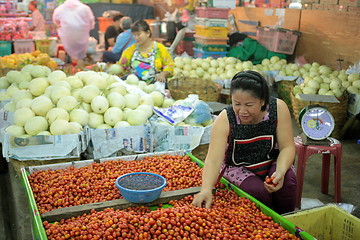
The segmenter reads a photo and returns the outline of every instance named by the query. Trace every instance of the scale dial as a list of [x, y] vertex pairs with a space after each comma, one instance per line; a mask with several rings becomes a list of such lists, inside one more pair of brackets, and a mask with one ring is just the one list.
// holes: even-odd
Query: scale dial
[[332, 132], [334, 128], [335, 124], [334, 118], [328, 110], [322, 107], [307, 107], [302, 109], [300, 119], [301, 126], [303, 131], [305, 135], [311, 139], [316, 140], [322, 140], [328, 137]]

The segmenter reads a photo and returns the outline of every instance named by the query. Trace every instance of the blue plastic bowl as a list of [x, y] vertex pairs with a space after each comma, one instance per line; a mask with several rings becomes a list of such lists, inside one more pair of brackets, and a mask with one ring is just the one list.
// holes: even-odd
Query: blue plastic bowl
[[134, 172], [136, 173], [131, 173], [123, 175], [117, 178], [116, 183], [115, 181], [116, 186], [119, 190], [121, 195], [127, 200], [134, 203], [146, 203], [151, 202], [158, 199], [163, 189], [166, 185], [166, 179], [160, 175], [152, 173], [144, 172]]

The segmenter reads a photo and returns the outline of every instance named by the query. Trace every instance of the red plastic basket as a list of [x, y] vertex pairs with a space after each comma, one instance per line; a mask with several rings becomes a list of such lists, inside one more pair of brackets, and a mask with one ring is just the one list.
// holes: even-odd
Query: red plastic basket
[[99, 31], [104, 32], [106, 31], [107, 27], [111, 25], [113, 23], [113, 19], [111, 18], [102, 17], [98, 17], [99, 29]]
[[262, 45], [268, 49], [270, 51], [287, 54], [293, 54], [300, 32], [292, 30], [284, 29], [282, 28], [274, 29], [259, 27], [257, 30], [257, 41]]

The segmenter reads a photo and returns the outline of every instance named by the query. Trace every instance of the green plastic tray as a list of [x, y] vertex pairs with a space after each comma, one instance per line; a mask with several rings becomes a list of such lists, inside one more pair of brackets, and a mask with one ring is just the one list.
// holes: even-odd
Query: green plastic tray
[[[295, 235], [304, 240], [316, 240], [309, 233], [302, 231], [289, 221], [282, 216], [272, 210], [253, 197], [234, 185], [224, 178], [219, 181], [229, 188], [233, 189], [238, 196], [247, 198], [256, 204], [261, 210], [265, 214], [273, 218], [274, 222], [279, 224], [292, 234]], [[28, 180], [29, 172], [26, 168], [21, 168], [21, 181], [25, 189], [27, 196], [31, 213], [31, 218], [33, 230], [33, 240], [48, 240], [45, 230], [43, 226], [41, 217], [36, 204], [34, 196], [31, 189], [30, 184]], [[191, 160], [197, 163], [199, 167], [203, 168], [204, 163], [190, 153], [186, 153], [191, 159]], [[164, 207], [172, 207], [169, 205], [164, 203]], [[158, 207], [153, 207], [152, 210], [154, 210]]]

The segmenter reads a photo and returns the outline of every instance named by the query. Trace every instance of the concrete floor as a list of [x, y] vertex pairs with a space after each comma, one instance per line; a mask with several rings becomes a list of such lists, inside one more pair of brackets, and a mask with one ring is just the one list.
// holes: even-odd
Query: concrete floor
[[[21, 216], [20, 212], [25, 214], [28, 212], [26, 202], [25, 200], [20, 201], [18, 200], [24, 197], [23, 190], [18, 182], [17, 193], [12, 192], [10, 188], [14, 188], [14, 184], [10, 184], [10, 179], [11, 171], [3, 170], [0, 173], [0, 195], [0, 240], [30, 240], [29, 236], [31, 236], [29, 218]], [[348, 140], [344, 141], [341, 141], [343, 146], [342, 163], [342, 202], [354, 205], [356, 208], [353, 213], [356, 217], [360, 218], [360, 192], [358, 189], [360, 185], [360, 180], [359, 176], [360, 168], [360, 145], [354, 140]], [[321, 165], [321, 155], [313, 155], [308, 159], [307, 164], [303, 192], [303, 199], [308, 199], [319, 200], [324, 204], [333, 202], [333, 169], [331, 165], [329, 193], [326, 195], [321, 193], [320, 189]], [[14, 205], [20, 205], [13, 202], [23, 202], [23, 209], [14, 209]], [[298, 135], [300, 132], [298, 127], [293, 122], [294, 131], [294, 135]], [[19, 232], [28, 232], [28, 237], [19, 237]], [[19, 226], [19, 224], [15, 224], [15, 221], [22, 221], [24, 226]], [[3, 160], [0, 164], [1, 168], [0, 169], [4, 169]], [[19, 199], [14, 201], [14, 197]], [[21, 181], [17, 178], [19, 182]]]

